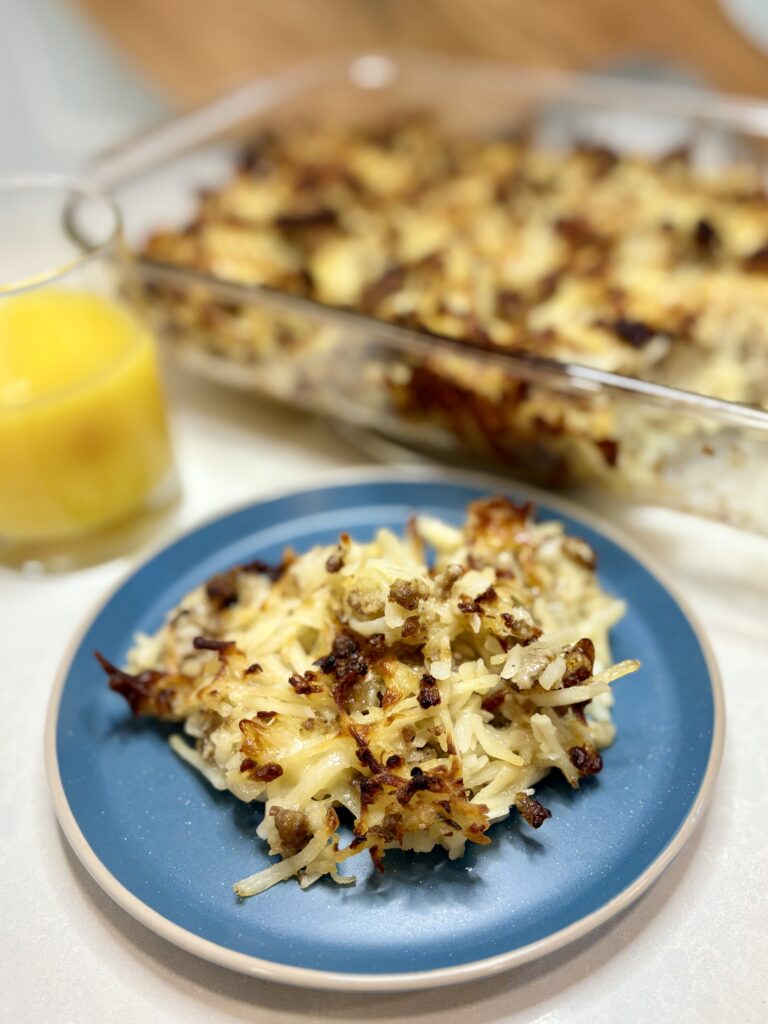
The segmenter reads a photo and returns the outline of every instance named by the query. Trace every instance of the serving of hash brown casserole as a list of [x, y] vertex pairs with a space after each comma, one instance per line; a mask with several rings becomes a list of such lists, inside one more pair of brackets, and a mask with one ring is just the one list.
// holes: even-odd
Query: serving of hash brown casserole
[[[183, 724], [184, 732], [171, 737], [172, 749], [217, 788], [266, 805], [257, 833], [280, 860], [234, 885], [238, 896], [251, 896], [295, 875], [304, 888], [326, 874], [339, 883], [355, 882], [338, 871], [343, 861], [365, 849], [381, 871], [386, 850], [398, 848], [420, 854], [442, 846], [451, 858], [461, 857], [467, 843], [489, 844], [489, 827], [515, 810], [530, 827], [538, 828], [551, 816], [532, 788], [556, 768], [573, 788], [603, 768], [600, 750], [613, 742], [611, 682], [639, 668], [635, 660], [612, 663], [608, 631], [624, 614], [624, 602], [604, 592], [597, 579], [595, 554], [585, 541], [567, 534], [559, 521], [536, 522], [532, 507], [493, 497], [471, 503], [461, 529], [429, 517], [413, 517], [403, 538], [381, 528], [371, 542], [358, 542], [343, 533], [336, 544], [315, 547], [301, 556], [287, 551], [278, 567], [255, 562], [226, 570], [185, 596], [155, 636], [138, 636], [124, 671], [97, 654], [113, 689], [125, 697], [133, 712]], [[342, 839], [340, 817], [352, 826], [352, 840]]]
[[[693, 149], [654, 158], [577, 143], [550, 148], [530, 132], [486, 138], [456, 136], [434, 117], [406, 115], [361, 125], [287, 124], [260, 132], [227, 179], [189, 199], [193, 219], [157, 227], [140, 250], [148, 276], [144, 295], [154, 330], [173, 356], [194, 372], [368, 429], [441, 457], [481, 458], [547, 488], [588, 487], [680, 508], [766, 532], [763, 430], [752, 432], [679, 390], [756, 408], [768, 409], [768, 203], [760, 166], [743, 161], [707, 169]], [[624, 377], [617, 388], [572, 379], [573, 367]], [[654, 402], [628, 378], [677, 393]], [[541, 362], [560, 372], [541, 378]]]

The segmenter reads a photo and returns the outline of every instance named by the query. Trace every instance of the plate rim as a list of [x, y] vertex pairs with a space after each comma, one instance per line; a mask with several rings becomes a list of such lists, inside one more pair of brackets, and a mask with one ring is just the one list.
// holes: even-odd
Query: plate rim
[[[627, 909], [656, 881], [687, 843], [710, 801], [722, 759], [725, 735], [725, 700], [718, 664], [700, 621], [663, 568], [621, 529], [578, 504], [518, 481], [484, 473], [422, 465], [378, 466], [367, 465], [318, 472], [303, 485], [271, 488], [258, 496], [216, 511], [159, 543], [129, 567], [89, 610], [66, 647], [57, 667], [47, 709], [44, 736], [45, 769], [58, 823], [73, 852], [94, 881], [124, 911], [162, 939], [213, 964], [262, 980], [308, 989], [368, 993], [423, 990], [479, 980], [528, 963], [573, 943]], [[59, 709], [66, 679], [83, 640], [98, 615], [127, 582], [171, 546], [227, 516], [273, 500], [346, 485], [377, 482], [396, 483], [450, 483], [508, 491], [585, 524], [620, 547], [646, 569], [677, 603], [703, 653], [713, 697], [713, 732], [705, 771], [692, 805], [671, 839], [637, 878], [607, 902], [571, 924], [522, 947], [470, 962], [427, 970], [379, 974], [333, 971], [283, 964], [233, 950], [194, 933], [164, 917], [124, 886], [106, 867], [88, 843], [69, 804], [60, 775], [56, 742]]]

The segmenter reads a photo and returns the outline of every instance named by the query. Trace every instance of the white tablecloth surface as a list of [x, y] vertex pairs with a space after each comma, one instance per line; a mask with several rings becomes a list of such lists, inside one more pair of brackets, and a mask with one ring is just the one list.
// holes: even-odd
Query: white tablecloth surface
[[[578, 1022], [760, 1022], [768, 1019], [768, 869], [766, 649], [768, 613], [768, 540], [663, 510], [619, 510], [603, 502], [602, 509], [664, 563], [707, 630], [722, 669], [728, 709], [728, 732], [723, 765], [713, 804], [691, 842], [657, 884], [629, 911], [585, 940], [543, 960], [485, 982], [435, 992], [373, 996], [311, 993], [247, 979], [201, 961], [157, 938], [111, 902], [90, 879], [69, 850], [55, 822], [45, 780], [42, 737], [44, 714], [54, 673], [74, 630], [97, 600], [130, 565], [127, 559], [69, 575], [36, 579], [0, 570], [0, 638], [4, 666], [0, 705], [4, 770], [0, 776], [0, 894], [0, 1019], [15, 1024], [47, 1020], [88, 1024], [178, 1021], [188, 1024], [243, 1021], [280, 1022], [366, 1021], [457, 1024], [505, 1021]], [[359, 463], [361, 457], [324, 427], [176, 374], [169, 379], [177, 447], [185, 493], [176, 524], [186, 527], [205, 515], [277, 487], [300, 486], [333, 467]]]

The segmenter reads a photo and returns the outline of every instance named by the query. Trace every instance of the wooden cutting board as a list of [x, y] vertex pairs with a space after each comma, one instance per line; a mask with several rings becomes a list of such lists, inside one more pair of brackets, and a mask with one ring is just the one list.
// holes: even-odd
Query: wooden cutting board
[[656, 56], [698, 71], [721, 89], [768, 96], [768, 57], [749, 43], [723, 15], [715, 0], [130, 0], [78, 0], [130, 61], [171, 98], [182, 104], [198, 102], [248, 78], [310, 56], [342, 50], [401, 48], [487, 56], [522, 65], [544, 65], [583, 69], [630, 57]]

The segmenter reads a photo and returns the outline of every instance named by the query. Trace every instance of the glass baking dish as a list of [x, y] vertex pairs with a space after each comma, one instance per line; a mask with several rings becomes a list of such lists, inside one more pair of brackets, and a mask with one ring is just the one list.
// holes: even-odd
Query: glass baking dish
[[[136, 262], [137, 289], [169, 354], [193, 371], [446, 457], [489, 460], [540, 485], [561, 488], [593, 487], [642, 502], [666, 505], [768, 533], [768, 411], [599, 369], [496, 350], [417, 331], [265, 287], [223, 281], [209, 275], [142, 258]], [[200, 190], [214, 188], [229, 178], [245, 143], [264, 127], [299, 120], [366, 123], [403, 111], [432, 111], [449, 131], [489, 135], [526, 127], [543, 145], [564, 146], [577, 139], [623, 151], [659, 154], [684, 145], [703, 167], [749, 161], [762, 170], [768, 132], [768, 104], [677, 87], [644, 85], [565, 73], [518, 71], [480, 61], [409, 55], [377, 54], [327, 57], [254, 82], [207, 105], [151, 129], [100, 155], [91, 170], [116, 192], [124, 211], [128, 238], [138, 246], [158, 226], [185, 224], [194, 213]]]

